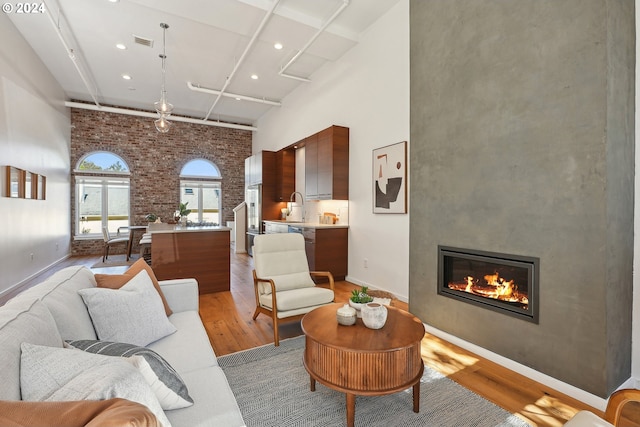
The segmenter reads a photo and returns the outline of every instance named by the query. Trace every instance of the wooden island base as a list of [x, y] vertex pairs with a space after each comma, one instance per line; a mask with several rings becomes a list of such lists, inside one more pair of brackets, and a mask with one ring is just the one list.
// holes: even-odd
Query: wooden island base
[[160, 230], [151, 232], [151, 264], [156, 277], [160, 280], [183, 278], [195, 278], [198, 282], [199, 294], [204, 294], [230, 290], [230, 228], [219, 227], [181, 228], [177, 227], [172, 230]]

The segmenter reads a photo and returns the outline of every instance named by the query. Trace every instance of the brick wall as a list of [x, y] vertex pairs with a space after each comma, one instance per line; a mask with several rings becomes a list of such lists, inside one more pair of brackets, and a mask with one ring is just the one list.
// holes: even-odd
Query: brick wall
[[[155, 130], [154, 119], [71, 108], [71, 164], [74, 169], [81, 158], [88, 153], [98, 151], [109, 151], [121, 157], [128, 165], [131, 172], [130, 181], [131, 225], [146, 225], [145, 215], [151, 212], [156, 213], [165, 222], [172, 218], [179, 202], [179, 172], [190, 159], [202, 158], [211, 161], [219, 168], [222, 178], [222, 225], [233, 219], [233, 209], [244, 200], [244, 159], [251, 155], [252, 132], [248, 131], [172, 121], [172, 129], [164, 135]], [[80, 240], [72, 242], [72, 255], [100, 254], [103, 248], [102, 240]], [[72, 180], [72, 234], [75, 229], [75, 180]], [[111, 253], [118, 253], [114, 246]]]

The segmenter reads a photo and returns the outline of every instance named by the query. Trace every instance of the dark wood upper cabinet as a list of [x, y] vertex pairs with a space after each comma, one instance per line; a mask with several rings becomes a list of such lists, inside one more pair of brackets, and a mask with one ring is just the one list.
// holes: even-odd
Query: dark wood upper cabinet
[[332, 126], [305, 139], [305, 186], [306, 198], [310, 200], [348, 200], [349, 176], [349, 129], [341, 126]]
[[289, 201], [291, 195], [295, 190], [295, 149], [291, 148], [287, 148], [276, 152], [276, 201], [285, 202]]

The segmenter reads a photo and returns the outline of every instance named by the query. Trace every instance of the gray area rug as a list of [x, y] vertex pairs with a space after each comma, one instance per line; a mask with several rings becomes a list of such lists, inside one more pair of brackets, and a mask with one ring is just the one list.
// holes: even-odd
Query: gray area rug
[[[225, 373], [237, 400], [247, 427], [316, 426], [335, 426], [346, 425], [346, 399], [344, 394], [317, 383], [315, 392], [310, 392], [309, 377], [303, 365], [304, 337], [281, 340], [279, 347], [268, 345], [220, 357], [218, 361]], [[356, 396], [355, 426], [393, 426], [450, 427], [473, 426], [481, 427], [510, 426], [525, 427], [529, 424], [426, 366], [421, 382], [420, 413], [414, 413], [412, 409], [412, 389], [385, 396]]]

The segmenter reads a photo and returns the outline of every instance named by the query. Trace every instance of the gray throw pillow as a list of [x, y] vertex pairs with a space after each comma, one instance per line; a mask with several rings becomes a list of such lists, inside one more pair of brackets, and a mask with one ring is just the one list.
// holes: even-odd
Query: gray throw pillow
[[164, 410], [168, 410], [184, 408], [193, 405], [193, 400], [189, 394], [186, 386], [180, 376], [170, 364], [157, 353], [150, 349], [129, 344], [92, 340], [79, 340], [73, 341], [67, 340], [66, 343], [71, 347], [88, 352], [108, 356], [128, 357], [135, 356], [142, 356], [145, 362], [140, 370], [150, 386]]
[[155, 289], [150, 277], [146, 271], [142, 270], [127, 283], [119, 289], [97, 288], [82, 289], [78, 291], [88, 308], [98, 339], [106, 341], [123, 342], [141, 346], [145, 346], [176, 331], [175, 326], [168, 320], [161, 298]]

